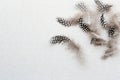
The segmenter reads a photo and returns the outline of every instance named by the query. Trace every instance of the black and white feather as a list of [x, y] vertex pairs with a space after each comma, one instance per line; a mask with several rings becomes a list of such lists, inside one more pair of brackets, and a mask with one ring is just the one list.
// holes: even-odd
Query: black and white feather
[[96, 46], [103, 46], [107, 44], [108, 43], [104, 40], [100, 38], [94, 37], [91, 39], [91, 44], [95, 45]]
[[89, 28], [90, 26], [89, 25], [83, 22], [83, 18], [80, 18], [78, 22], [79, 22], [79, 26], [83, 31], [87, 32], [91, 32], [93, 31]]
[[78, 53], [80, 51], [80, 47], [73, 41], [67, 37], [65, 36], [58, 35], [53, 37], [52, 37], [50, 41], [51, 44], [59, 44], [66, 45], [68, 49], [69, 49]]
[[108, 36], [110, 37], [114, 37], [115, 31], [115, 27], [110, 27], [108, 31]]
[[102, 2], [98, 0], [94, 0], [95, 4], [96, 3], [98, 11], [101, 12], [109, 12], [112, 6], [112, 5], [107, 4], [103, 4]]
[[109, 23], [111, 24], [107, 24], [106, 29], [108, 33], [108, 37], [110, 38], [114, 38], [113, 39], [118, 37], [120, 33], [119, 26], [114, 23]]
[[85, 3], [81, 2], [81, 3], [76, 4], [76, 7], [82, 11], [84, 12], [88, 11], [87, 7], [86, 7]]
[[58, 24], [59, 22], [60, 24], [66, 26], [64, 27], [68, 27], [71, 26], [71, 22], [69, 20], [62, 18], [58, 17], [57, 20]]
[[103, 26], [105, 29], [106, 23], [105, 18], [103, 13], [100, 18], [100, 22], [101, 26]]

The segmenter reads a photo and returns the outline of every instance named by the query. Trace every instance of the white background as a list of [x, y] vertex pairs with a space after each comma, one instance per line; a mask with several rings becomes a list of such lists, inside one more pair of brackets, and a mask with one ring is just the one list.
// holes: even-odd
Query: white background
[[[56, 22], [56, 17], [63, 17], [67, 18], [72, 16], [79, 11], [75, 9], [75, 4], [80, 1], [76, 0], [1, 0], [0, 3], [0, 80], [120, 80], [120, 55], [110, 58], [107, 60], [101, 60], [101, 57], [104, 52], [104, 48], [102, 47], [95, 47], [91, 45], [89, 45], [89, 38], [77, 27], [66, 28]], [[50, 37], [54, 36], [59, 34], [63, 34], [69, 37], [75, 41], [77, 43], [82, 46], [82, 51], [84, 52], [85, 60], [83, 64], [80, 63], [77, 59], [74, 53], [73, 53], [68, 50], [66, 50], [64, 46], [57, 45], [52, 47], [49, 43]], [[114, 11], [119, 11], [120, 6], [119, 5], [120, 1], [118, 0], [104, 0], [103, 2], [114, 4], [115, 4]], [[86, 4], [91, 8], [93, 8], [95, 4], [93, 0], [85, 0]]]

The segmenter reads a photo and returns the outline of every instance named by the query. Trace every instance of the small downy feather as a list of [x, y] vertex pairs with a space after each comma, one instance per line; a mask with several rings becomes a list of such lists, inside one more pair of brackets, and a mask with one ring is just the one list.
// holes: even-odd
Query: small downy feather
[[106, 45], [106, 41], [100, 38], [94, 37], [91, 39], [91, 44], [95, 45], [96, 46], [101, 46]]
[[117, 48], [116, 43], [117, 45], [117, 40], [113, 39], [112, 39], [108, 41], [107, 48], [108, 48], [105, 52], [105, 53], [102, 57], [103, 61], [104, 60], [115, 55], [117, 52]]
[[57, 19], [57, 22], [66, 27], [74, 26], [79, 24], [79, 22], [78, 21], [81, 16], [84, 16], [80, 13], [78, 14], [77, 14], [71, 18], [66, 19], [64, 18], [59, 17], [55, 18]]
[[111, 23], [106, 25], [106, 28], [108, 35], [109, 38], [117, 38], [120, 33], [119, 26], [112, 22]]
[[82, 11], [85, 12], [87, 11], [87, 7], [86, 7], [85, 3], [81, 2], [81, 3], [76, 4], [76, 7]]
[[65, 36], [58, 35], [53, 37], [52, 37], [50, 41], [51, 44], [66, 44], [68, 49], [69, 49], [78, 53], [80, 49], [78, 45], [73, 41], [69, 39], [69, 38]]
[[110, 37], [114, 37], [115, 31], [115, 27], [110, 27], [108, 31], [108, 36]]
[[102, 14], [100, 18], [101, 27], [102, 25], [105, 29], [106, 24], [105, 17], [104, 19], [104, 14]]
[[113, 5], [104, 4], [100, 1], [98, 0], [94, 0], [94, 1], [96, 4], [99, 12], [109, 12], [112, 6]]
[[65, 36], [59, 35], [55, 35], [57, 36], [52, 37], [50, 41], [50, 42], [52, 45], [59, 44], [65, 45], [67, 48], [67, 49], [71, 50], [71, 51], [76, 53], [76, 55], [75, 55], [80, 62], [80, 63], [84, 64], [84, 60], [85, 62], [84, 57], [84, 56], [81, 51], [81, 48], [72, 40]]
[[58, 17], [57, 19], [56, 17], [57, 21], [58, 22], [62, 25], [63, 25], [67, 27], [71, 26], [71, 22], [70, 21], [63, 18]]
[[83, 22], [83, 18], [80, 18], [79, 21], [79, 25], [82, 30], [86, 32], [92, 32], [92, 30], [90, 29], [88, 24], [84, 23]]

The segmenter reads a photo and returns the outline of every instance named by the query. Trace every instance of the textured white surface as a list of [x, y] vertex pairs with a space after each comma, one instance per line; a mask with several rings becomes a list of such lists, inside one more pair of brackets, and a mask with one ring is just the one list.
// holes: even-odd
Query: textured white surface
[[[75, 4], [75, 3], [80, 2], [77, 0], [1, 0], [0, 3], [0, 80], [120, 80], [120, 55], [116, 56], [105, 61], [104, 61], [100, 59], [104, 51], [104, 48], [100, 47], [94, 47], [90, 45], [89, 44], [89, 38], [77, 27], [66, 28], [56, 22], [56, 17], [65, 17], [67, 18], [74, 15], [78, 11], [74, 8]], [[83, 50], [85, 54], [85, 59], [86, 59], [84, 64], [80, 64], [79, 62], [76, 58], [74, 54], [69, 51], [65, 51], [67, 50], [62, 46], [57, 46], [51, 47], [49, 44], [49, 39], [53, 36], [58, 34], [63, 34], [68, 36], [72, 39], [76, 41], [78, 43], [83, 46]], [[118, 12], [119, 9], [119, 5], [120, 1], [118, 0], [112, 1], [114, 0], [103, 0], [103, 2], [110, 3], [114, 4], [114, 12]], [[89, 4], [89, 8], [93, 8], [95, 4], [93, 0], [85, 0], [86, 4]]]

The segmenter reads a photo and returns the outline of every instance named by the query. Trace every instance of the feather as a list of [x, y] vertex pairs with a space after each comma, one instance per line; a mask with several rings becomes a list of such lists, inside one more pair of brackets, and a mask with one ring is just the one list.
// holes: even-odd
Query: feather
[[100, 38], [94, 37], [91, 39], [91, 44], [95, 45], [96, 46], [101, 46], [106, 45], [106, 41]]
[[104, 60], [115, 55], [117, 52], [117, 48], [116, 43], [117, 45], [117, 40], [116, 39], [112, 39], [108, 41], [107, 48], [108, 48], [105, 52], [105, 53], [102, 57], [103, 61]]
[[106, 25], [106, 28], [108, 35], [109, 38], [117, 38], [118, 37], [120, 33], [119, 29], [119, 25], [118, 27], [115, 23], [111, 22], [111, 23]]
[[67, 48], [73, 51], [79, 52], [80, 48], [79, 47], [75, 42], [71, 40], [67, 37], [65, 36], [58, 35], [53, 37], [52, 37], [50, 41], [51, 44], [62, 44], [60, 43], [65, 44], [67, 44]]
[[71, 18], [66, 19], [64, 18], [59, 17], [55, 18], [57, 19], [57, 22], [66, 27], [74, 26], [79, 24], [78, 20], [80, 20], [78, 19], [84, 15], [80, 13], [78, 14], [77, 14]]
[[106, 22], [104, 16], [104, 14], [102, 14], [100, 18], [100, 22], [103, 27], [107, 26], [106, 25]]
[[70, 21], [63, 18], [58, 17], [57, 20], [57, 22], [61, 23], [60, 24], [68, 27], [71, 26], [71, 22]]
[[94, 0], [95, 4], [96, 3], [98, 11], [101, 12], [109, 12], [112, 6], [113, 5], [104, 4], [100, 1], [98, 0]]
[[76, 3], [76, 7], [82, 11], [82, 12], [86, 12], [87, 10], [87, 9], [86, 5], [82, 2], [77, 4]]
[[79, 26], [83, 31], [88, 32], [92, 32], [92, 31], [89, 27], [91, 26], [87, 25], [89, 24], [83, 23], [83, 18], [80, 18], [79, 21]]

